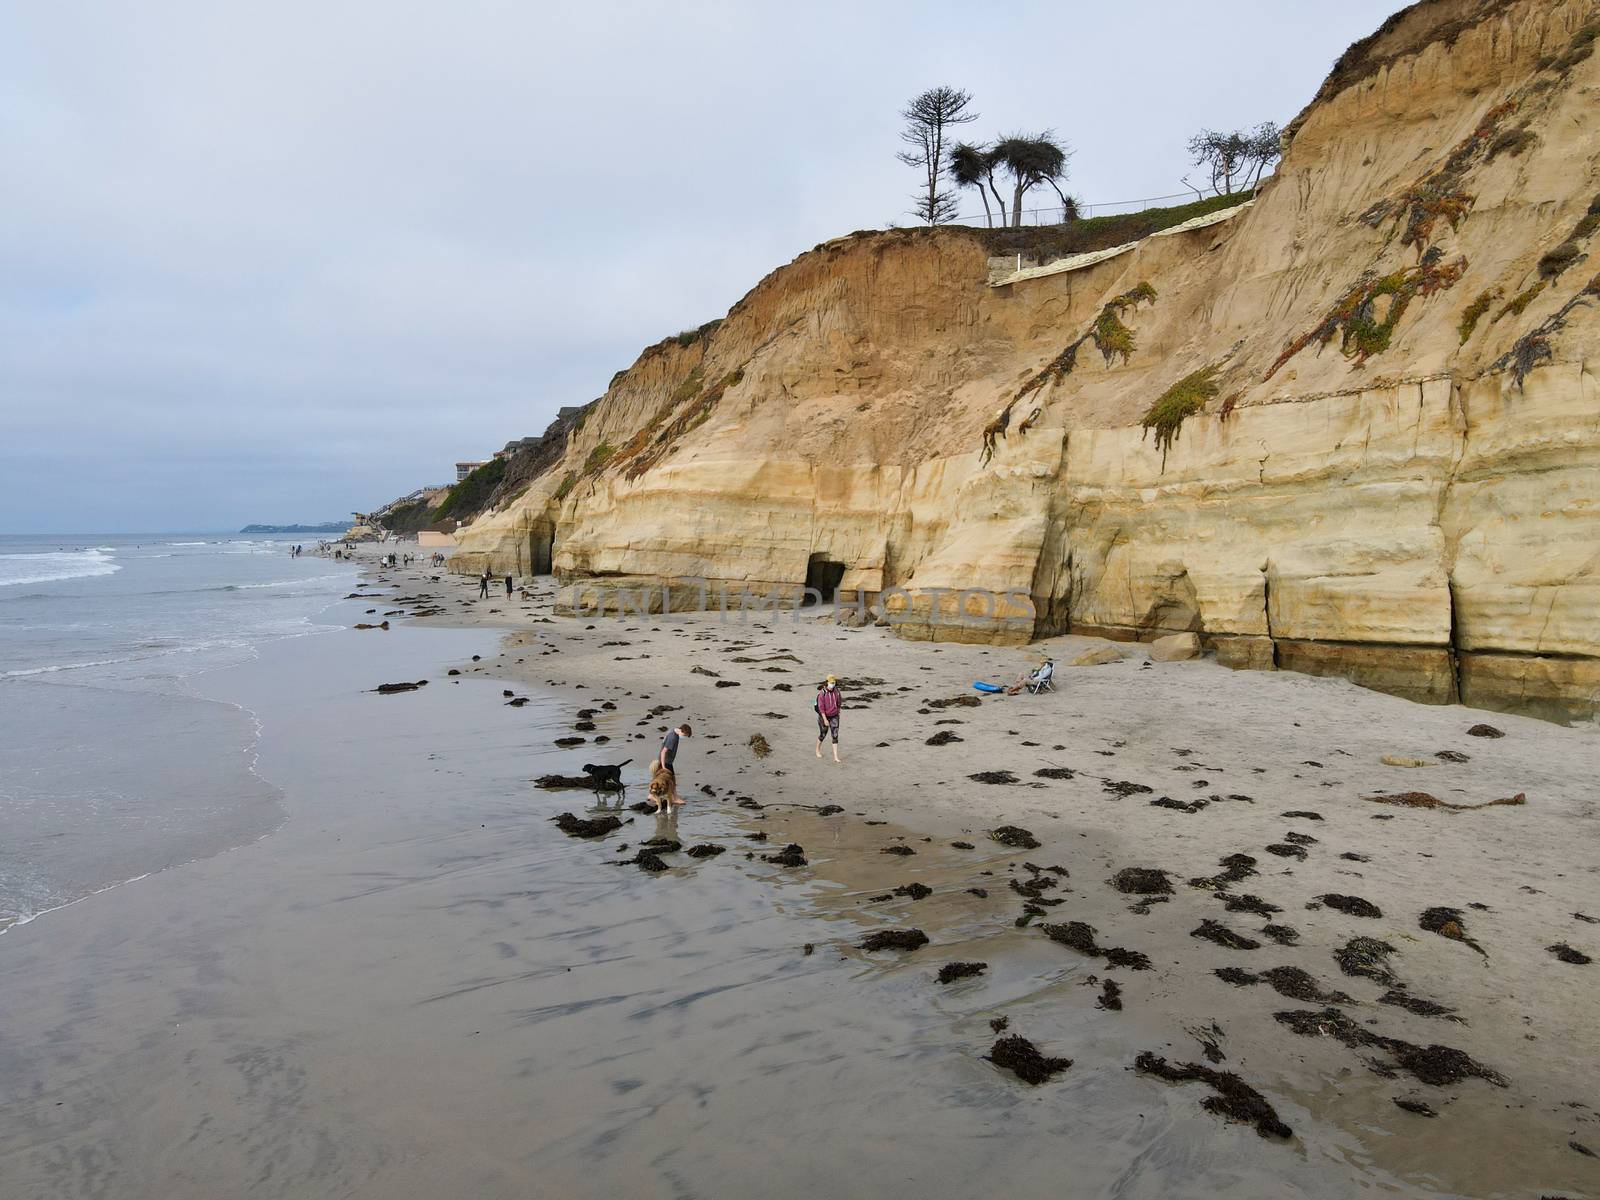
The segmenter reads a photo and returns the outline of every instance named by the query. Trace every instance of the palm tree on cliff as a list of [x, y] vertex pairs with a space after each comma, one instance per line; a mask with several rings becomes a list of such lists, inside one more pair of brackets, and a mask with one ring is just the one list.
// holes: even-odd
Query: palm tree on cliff
[[1022, 201], [1027, 192], [1042, 183], [1048, 184], [1057, 194], [1063, 205], [1065, 220], [1075, 215], [1077, 206], [1060, 188], [1059, 181], [1065, 179], [1072, 150], [1057, 140], [1051, 130], [1037, 135], [1014, 134], [1001, 138], [989, 152], [996, 164], [1010, 174], [1013, 185], [1012, 225], [1019, 228], [1022, 223]]
[[959, 187], [976, 189], [983, 203], [988, 226], [994, 227], [994, 214], [988, 202], [991, 191], [1004, 224], [1005, 206], [995, 185], [993, 173], [998, 162], [989, 148], [962, 142], [951, 149], [949, 157], [951, 178]]

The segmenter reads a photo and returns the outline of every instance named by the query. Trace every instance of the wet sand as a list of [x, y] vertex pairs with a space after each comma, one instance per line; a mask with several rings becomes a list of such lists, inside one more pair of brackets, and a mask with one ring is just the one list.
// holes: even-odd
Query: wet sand
[[[913, 644], [819, 624], [720, 625], [714, 617], [544, 622], [549, 598], [478, 601], [468, 580], [384, 571], [383, 600], [342, 606], [350, 624], [422, 607], [445, 615], [289, 644], [277, 658], [206, 678], [203, 692], [248, 707], [262, 723], [259, 770], [282, 791], [285, 825], [266, 840], [89, 899], [0, 937], [0, 1193], [22, 1196], [377, 1196], [1080, 1195], [1600, 1195], [1598, 1165], [1567, 1143], [1600, 1149], [1591, 972], [1546, 950], [1559, 941], [1600, 958], [1597, 917], [1594, 733], [1464, 710], [1422, 708], [1333, 681], [1233, 673], [1202, 663], [1062, 669], [1058, 695], [932, 708], [1026, 662], [1022, 652]], [[623, 808], [624, 827], [596, 841], [563, 837], [548, 819], [614, 808], [586, 793], [535, 790], [534, 777], [626, 758], [634, 803], [662, 725], [687, 718], [698, 730], [679, 757], [688, 806], [671, 825]], [[1504, 1078], [1430, 1086], [1406, 1071], [1392, 1048], [1298, 1035], [1272, 1014], [1333, 1007], [1388, 1040], [1456, 1047]], [[1294, 1132], [1286, 1141], [1202, 1110], [1205, 1083], [1167, 1083], [1133, 1068], [1141, 1051], [1200, 1065], [1208, 1041]], [[1331, 953], [1359, 934], [1385, 941], [1402, 991], [1454, 1008], [1461, 1023], [1377, 1002], [1395, 988], [1342, 973]], [[829, 669], [880, 697], [845, 710], [842, 766], [815, 759], [811, 685]], [[999, 1019], [1071, 1067], [1035, 1088], [988, 1062]], [[1223, 981], [1214, 970], [1290, 967], [1351, 998], [1329, 1006]], [[1362, 797], [1413, 789], [1466, 804], [1524, 793], [1528, 803], [1467, 812], [1374, 805]], [[1109, 965], [1040, 931], [1076, 921], [1092, 925], [1096, 947], [1142, 952], [1150, 970]], [[622, 864], [651, 836], [727, 847], [713, 858], [668, 851], [661, 874]], [[1107, 883], [1126, 866], [1167, 870], [1171, 896], [1150, 904]], [[1189, 887], [1228, 854], [1250, 854], [1256, 873], [1218, 889]], [[1418, 927], [1432, 906], [1458, 907], [1477, 949]], [[931, 940], [912, 952], [860, 950], [870, 932], [917, 929]], [[1190, 936], [1208, 919], [1262, 945], [1242, 951]], [[999, 846], [987, 832], [1006, 823], [1032, 831], [1037, 849]], [[1315, 899], [1328, 893], [1365, 898], [1383, 915], [1363, 918]], [[935, 974], [949, 961], [984, 961], [982, 973], [942, 986]], [[1228, 912], [1228, 898], [1254, 896], [1281, 913]], [[377, 683], [427, 678], [420, 690], [379, 697]], [[1281, 947], [1259, 932], [1292, 925], [1299, 943]], [[1383, 766], [1383, 754], [1433, 760], [1423, 769]], [[794, 842], [806, 866], [764, 862]], [[1435, 1119], [1396, 1108], [1394, 1098], [1427, 1102]], [[1465, 735], [1482, 720], [1506, 731], [1500, 740]], [[983, 771], [1011, 771], [1017, 783], [973, 783]], [[759, 759], [746, 743], [760, 731], [774, 751]]]

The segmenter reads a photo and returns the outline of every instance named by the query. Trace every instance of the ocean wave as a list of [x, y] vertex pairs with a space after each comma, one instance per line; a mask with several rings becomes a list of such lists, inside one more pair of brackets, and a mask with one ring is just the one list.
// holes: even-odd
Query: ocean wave
[[345, 575], [332, 574], [326, 575], [268, 582], [230, 585], [228, 590], [242, 590], [284, 587], [347, 578]]
[[111, 560], [111, 552], [105, 549], [16, 554], [0, 554], [0, 587], [61, 581], [70, 579], [109, 575], [121, 569], [120, 565]]
[[0, 672], [0, 678], [26, 677], [95, 667], [121, 664], [138, 660], [141, 656], [122, 657], [81, 662], [56, 664]]
[[164, 544], [170, 547], [195, 547], [213, 544], [205, 541], [186, 541], [184, 542], [169, 542]]

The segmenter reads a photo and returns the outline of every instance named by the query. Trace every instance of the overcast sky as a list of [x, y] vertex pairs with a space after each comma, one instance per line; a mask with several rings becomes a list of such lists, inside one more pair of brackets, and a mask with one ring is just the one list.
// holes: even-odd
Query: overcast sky
[[1052, 127], [1075, 147], [1069, 190], [1091, 203], [1179, 192], [1191, 132], [1292, 118], [1348, 43], [1374, 30], [1399, 0], [1350, 0], [1338, 6], [1268, 0], [918, 4], [910, 3], [538, 4], [525, 0], [43, 0], [0, 5], [0, 532], [103, 532], [233, 528], [244, 523], [334, 519], [450, 477], [454, 459], [483, 457], [513, 437], [541, 432], [559, 405], [590, 401], [647, 343], [720, 315], [767, 271], [831, 236], [907, 218], [914, 173], [894, 160], [899, 109], [912, 93], [943, 82], [970, 89], [981, 117], [969, 136]]

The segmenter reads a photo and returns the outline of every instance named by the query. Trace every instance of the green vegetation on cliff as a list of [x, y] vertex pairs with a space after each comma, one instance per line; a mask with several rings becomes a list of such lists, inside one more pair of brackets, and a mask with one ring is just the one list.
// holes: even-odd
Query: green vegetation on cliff
[[438, 521], [452, 516], [464, 519], [469, 518], [482, 510], [501, 481], [506, 468], [506, 459], [496, 458], [480, 466], [453, 487], [432, 514], [432, 521]]
[[1196, 218], [1242, 204], [1254, 197], [1254, 191], [1238, 191], [1177, 206], [1147, 209], [1137, 212], [1079, 219], [1061, 225], [1012, 228], [968, 228], [983, 242], [990, 255], [1019, 254], [1046, 259], [1060, 258], [1124, 245]]
[[1164, 470], [1168, 452], [1178, 436], [1185, 419], [1202, 411], [1206, 403], [1218, 394], [1219, 386], [1215, 379], [1220, 367], [1214, 363], [1188, 375], [1174, 384], [1153, 403], [1142, 418], [1141, 424], [1147, 436], [1153, 429], [1157, 448], [1161, 451]]

